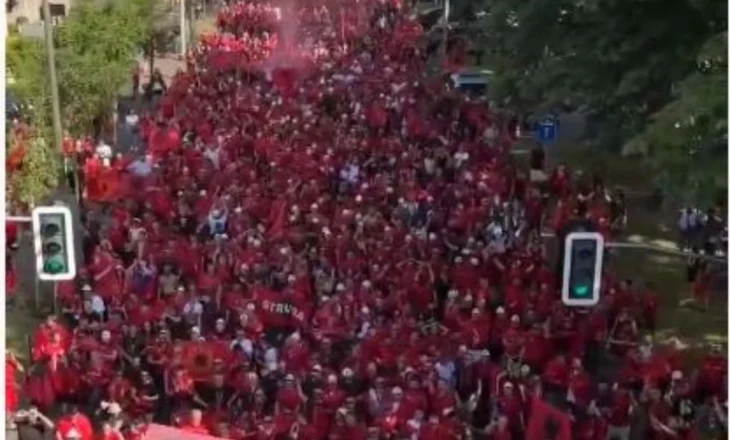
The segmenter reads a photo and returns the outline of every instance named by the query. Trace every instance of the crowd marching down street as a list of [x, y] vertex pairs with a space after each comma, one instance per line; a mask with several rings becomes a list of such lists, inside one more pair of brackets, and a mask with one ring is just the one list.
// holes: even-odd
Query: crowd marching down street
[[[64, 407], [64, 415], [43, 429], [56, 430], [58, 440], [142, 439], [160, 424], [180, 428], [179, 435], [202, 434], [231, 439], [483, 439], [508, 440], [701, 439], [707, 431], [724, 436], [727, 394], [727, 359], [719, 349], [705, 354], [699, 366], [688, 366], [680, 350], [651, 340], [660, 294], [640, 292], [606, 271], [601, 304], [585, 309], [565, 307], [560, 300], [559, 283], [539, 234], [545, 217], [556, 228], [577, 217], [591, 218], [603, 233], [610, 234], [611, 210], [599, 182], [588, 191], [578, 190], [567, 168], [559, 167], [539, 187], [508, 156], [514, 140], [510, 122], [482, 100], [462, 95], [440, 77], [428, 77], [422, 27], [397, 0], [240, 1], [219, 12], [217, 34], [205, 36], [162, 96], [158, 110], [138, 116], [145, 157], [125, 157], [78, 142], [83, 167], [86, 264], [75, 281], [58, 285], [59, 315], [49, 317], [33, 337], [33, 370], [17, 395], [12, 383], [5, 388], [11, 412], [23, 398], [35, 405], [17, 419], [40, 425], [51, 408]], [[640, 409], [646, 422], [637, 438], [635, 420]], [[608, 374], [600, 365], [608, 357], [619, 366]], [[708, 287], [699, 281], [695, 294], [704, 300]], [[11, 358], [6, 367], [11, 378], [20, 365]]]

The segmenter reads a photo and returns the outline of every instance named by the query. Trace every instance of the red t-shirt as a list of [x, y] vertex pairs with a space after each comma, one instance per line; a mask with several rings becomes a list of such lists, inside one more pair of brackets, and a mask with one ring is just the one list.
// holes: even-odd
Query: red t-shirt
[[565, 386], [567, 384], [568, 374], [568, 368], [565, 362], [561, 359], [555, 358], [549, 362], [546, 366], [543, 376], [546, 382], [553, 383], [559, 385]]
[[92, 440], [94, 437], [94, 432], [90, 420], [84, 415], [78, 412], [77, 414], [64, 416], [57, 422], [57, 431], [64, 439], [71, 430], [76, 430], [80, 435], [82, 440]]
[[279, 390], [277, 394], [277, 402], [281, 408], [287, 409], [292, 411], [296, 411], [300, 403], [300, 398], [296, 389], [289, 387], [284, 387]]
[[612, 404], [609, 420], [609, 424], [618, 427], [624, 427], [630, 425], [630, 416], [631, 400], [628, 391], [620, 389], [614, 393], [613, 406]]

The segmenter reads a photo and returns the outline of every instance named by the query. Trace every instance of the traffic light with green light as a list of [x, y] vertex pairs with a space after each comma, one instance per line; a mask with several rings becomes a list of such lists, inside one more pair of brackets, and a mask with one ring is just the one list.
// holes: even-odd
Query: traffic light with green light
[[601, 280], [603, 262], [604, 242], [602, 234], [593, 232], [575, 232], [567, 235], [565, 241], [565, 248], [563, 266], [562, 293], [562, 300], [565, 305], [572, 306], [592, 306], [598, 303], [600, 298]]
[[74, 279], [76, 273], [71, 211], [65, 206], [36, 207], [32, 214], [32, 219], [38, 278], [45, 281], [57, 281]]

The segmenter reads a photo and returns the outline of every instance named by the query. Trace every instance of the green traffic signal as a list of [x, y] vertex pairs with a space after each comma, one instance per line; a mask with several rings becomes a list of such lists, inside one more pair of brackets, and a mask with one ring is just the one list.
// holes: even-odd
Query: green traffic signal
[[578, 296], [586, 296], [589, 292], [590, 291], [589, 286], [585, 285], [581, 285], [577, 286], [573, 289], [575, 294]]
[[72, 216], [70, 209], [65, 206], [50, 206], [38, 207], [33, 210], [32, 217], [34, 236], [34, 245], [36, 253], [36, 261], [39, 279], [47, 281], [73, 280], [76, 271], [73, 245]]
[[50, 274], [57, 274], [62, 273], [66, 271], [66, 266], [63, 258], [59, 256], [49, 258], [44, 265], [44, 271]]

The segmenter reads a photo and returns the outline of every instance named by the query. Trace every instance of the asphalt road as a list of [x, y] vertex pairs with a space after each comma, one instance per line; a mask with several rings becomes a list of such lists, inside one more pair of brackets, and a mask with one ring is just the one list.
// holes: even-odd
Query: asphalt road
[[[121, 153], [126, 155], [137, 156], [144, 154], [144, 150], [141, 137], [126, 126], [125, 117], [132, 108], [137, 114], [154, 109], [157, 103], [154, 99], [150, 100], [140, 97], [134, 100], [130, 89], [125, 96], [121, 96], [118, 100], [117, 113], [117, 141], [115, 147], [115, 152]], [[167, 85], [171, 85], [172, 79], [179, 69], [184, 68], [184, 63], [173, 56], [158, 56], [155, 61], [154, 69], [159, 69]], [[140, 60], [140, 63], [144, 65], [144, 72], [140, 79], [141, 84], [145, 84], [149, 82], [149, 72], [144, 60]], [[115, 143], [110, 141], [110, 145]]]

